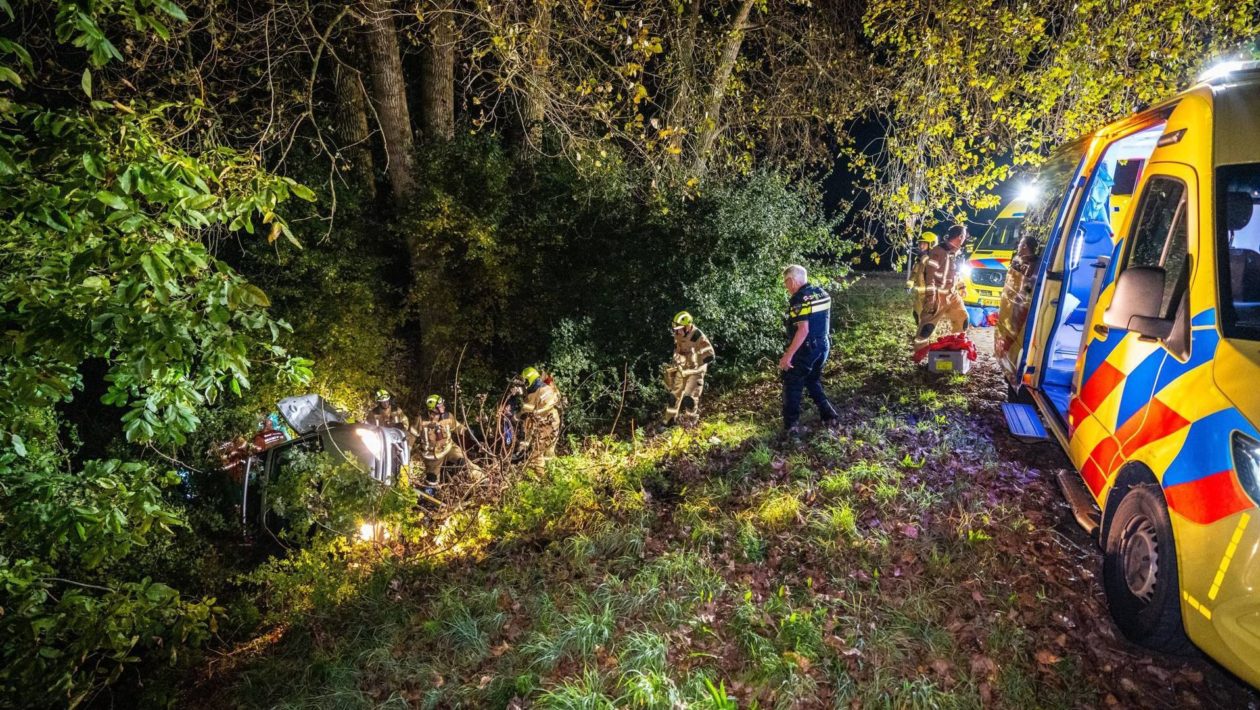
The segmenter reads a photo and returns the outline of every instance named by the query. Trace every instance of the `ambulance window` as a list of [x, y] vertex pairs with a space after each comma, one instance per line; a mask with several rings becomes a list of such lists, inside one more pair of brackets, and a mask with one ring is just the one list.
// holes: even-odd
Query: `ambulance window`
[[1217, 175], [1216, 220], [1220, 302], [1219, 321], [1226, 337], [1260, 341], [1260, 213], [1260, 163], [1221, 167]]
[[1161, 313], [1164, 318], [1173, 318], [1181, 296], [1185, 293], [1184, 285], [1188, 280], [1188, 239], [1186, 205], [1186, 189], [1184, 183], [1174, 179], [1160, 176], [1150, 179], [1143, 195], [1128, 266], [1162, 267], [1166, 273]]
[[1073, 178], [1080, 164], [1085, 148], [1085, 144], [1075, 144], [1049, 159], [1039, 170], [1034, 183], [1041, 192], [1042, 196], [1029, 205], [1023, 222], [1019, 230], [1020, 236], [1032, 237], [1032, 243], [1043, 249], [1047, 246], [1064, 202], [1071, 191], [1073, 184]]

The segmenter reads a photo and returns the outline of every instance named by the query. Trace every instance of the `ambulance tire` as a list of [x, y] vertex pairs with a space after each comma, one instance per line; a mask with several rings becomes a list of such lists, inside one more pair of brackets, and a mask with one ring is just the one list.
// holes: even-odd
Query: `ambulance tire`
[[1107, 526], [1104, 544], [1103, 584], [1113, 619], [1128, 639], [1158, 651], [1180, 655], [1194, 654], [1194, 648], [1185, 634], [1181, 613], [1178, 571], [1171, 523], [1163, 495], [1157, 485], [1143, 484], [1128, 489]]

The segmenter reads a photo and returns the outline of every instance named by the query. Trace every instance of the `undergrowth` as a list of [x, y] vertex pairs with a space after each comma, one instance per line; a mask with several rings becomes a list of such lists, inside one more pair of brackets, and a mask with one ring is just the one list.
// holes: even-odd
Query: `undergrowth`
[[777, 384], [768, 378], [724, 395], [699, 427], [625, 441], [593, 439], [539, 475], [515, 481], [495, 503], [460, 510], [431, 532], [423, 555], [381, 554], [359, 570], [352, 597], [337, 596], [334, 611], [289, 617], [274, 642], [227, 677], [216, 702], [242, 706], [639, 708], [830, 707], [1010, 707], [1095, 705], [1103, 693], [1072, 658], [1044, 664], [1045, 634], [1026, 630], [1053, 626], [1053, 604], [1011, 605], [1025, 563], [1020, 548], [1034, 531], [1005, 484], [995, 449], [975, 436], [973, 402], [947, 381], [926, 380], [907, 363], [904, 331], [903, 293], [878, 283], [854, 288], [837, 302], [835, 357], [826, 381], [846, 424], [837, 431], [819, 429], [795, 444], [777, 434]]

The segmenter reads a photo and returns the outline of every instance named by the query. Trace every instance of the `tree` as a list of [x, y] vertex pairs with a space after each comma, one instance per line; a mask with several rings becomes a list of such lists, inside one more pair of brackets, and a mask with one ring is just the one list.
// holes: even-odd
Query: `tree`
[[1256, 35], [1254, 0], [1225, 4], [1210, 0], [1181, 0], [1161, 4], [1050, 0], [1013, 4], [997, 0], [876, 0], [867, 6], [863, 29], [877, 51], [883, 79], [875, 88], [878, 118], [885, 129], [880, 147], [868, 154], [851, 151], [870, 198], [869, 217], [889, 229], [897, 243], [906, 244], [924, 228], [942, 218], [958, 219], [967, 210], [993, 207], [998, 199], [991, 191], [1016, 170], [1037, 164], [1054, 146], [1090, 132], [1105, 123], [1172, 94], [1186, 85], [1207, 59]]
[[424, 69], [421, 79], [421, 113], [422, 131], [426, 139], [432, 141], [448, 141], [453, 137], [455, 121], [455, 62], [459, 37], [453, 0], [434, 0], [433, 7], [427, 17], [427, 24], [422, 56]]
[[[169, 24], [185, 21], [183, 10], [163, 0], [106, 0], [91, 4], [55, 2], [50, 18], [41, 7], [0, 5], [8, 17], [0, 78], [0, 289], [0, 385], [0, 600], [0, 705], [79, 704], [144, 656], [171, 658], [204, 640], [214, 628], [215, 599], [193, 599], [129, 566], [136, 548], [160, 542], [183, 520], [161, 491], [180, 480], [170, 465], [147, 453], [179, 446], [199, 427], [205, 405], [242, 392], [259, 371], [300, 379], [309, 376], [309, 362], [291, 357], [275, 343], [286, 324], [267, 315], [268, 296], [215, 256], [206, 243], [214, 235], [265, 234], [270, 241], [293, 237], [277, 209], [290, 196], [311, 199], [310, 189], [262, 170], [254, 157], [225, 148], [187, 150], [186, 129], [201, 117], [199, 105], [148, 105], [102, 77], [124, 55], [112, 39], [130, 27], [126, 46], [142, 46], [169, 35]], [[126, 457], [77, 461], [74, 431], [62, 411], [77, 404], [89, 361], [105, 365], [103, 405], [119, 408]]]
[[700, 117], [700, 130], [691, 171], [693, 177], [702, 177], [706, 171], [707, 162], [715, 140], [720, 130], [721, 110], [748, 26], [749, 15], [756, 0], [741, 0], [730, 29], [727, 33], [721, 48], [721, 55], [708, 86], [708, 93], [703, 105], [703, 111]]
[[403, 71], [399, 42], [390, 0], [363, 0], [362, 8], [366, 25], [365, 41], [372, 80], [372, 95], [376, 106], [387, 163], [385, 167], [395, 203], [402, 203], [414, 187], [412, 156], [413, 152], [413, 130], [407, 100], [406, 78]]

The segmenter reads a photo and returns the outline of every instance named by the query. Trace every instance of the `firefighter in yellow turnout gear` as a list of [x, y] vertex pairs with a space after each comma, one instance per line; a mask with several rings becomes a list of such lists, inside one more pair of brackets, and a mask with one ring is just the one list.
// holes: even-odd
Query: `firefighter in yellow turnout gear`
[[526, 468], [541, 470], [548, 459], [554, 458], [561, 428], [560, 394], [550, 377], [544, 377], [535, 367], [526, 367], [521, 374], [522, 385], [514, 388], [514, 393], [522, 396], [520, 411], [522, 423], [522, 436], [518, 445], [524, 453]]
[[431, 486], [444, 483], [442, 473], [445, 464], [464, 465], [475, 480], [481, 477], [482, 471], [476, 464], [467, 459], [461, 446], [456, 442], [455, 437], [463, 434], [466, 430], [465, 426], [457, 422], [454, 416], [447, 412], [443, 398], [435, 394], [429, 396], [426, 400], [425, 410], [414, 432], [416, 440], [425, 469], [425, 484]]
[[[914, 345], [916, 349], [926, 346], [934, 335], [943, 335], [965, 331], [968, 319], [962, 298], [961, 290], [964, 286], [958, 274], [957, 257], [967, 237], [967, 230], [963, 224], [952, 226], [943, 241], [929, 252], [924, 263], [924, 294], [918, 321], [919, 325]], [[947, 323], [948, 330], [940, 329], [940, 323]]]
[[693, 317], [685, 310], [674, 315], [672, 329], [675, 346], [671, 364], [667, 365], [664, 372], [665, 384], [671, 396], [671, 401], [665, 412], [663, 420], [667, 425], [677, 420], [685, 426], [692, 426], [698, 422], [700, 398], [704, 387], [704, 378], [708, 367], [715, 357], [715, 351], [710, 341], [693, 323]]
[[906, 283], [912, 294], [913, 314], [916, 327], [918, 327], [927, 292], [926, 273], [930, 253], [936, 241], [934, 233], [925, 232], [917, 242], [915, 251], [912, 256], [913, 262], [910, 280]]

